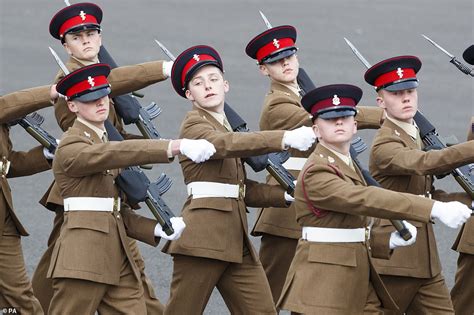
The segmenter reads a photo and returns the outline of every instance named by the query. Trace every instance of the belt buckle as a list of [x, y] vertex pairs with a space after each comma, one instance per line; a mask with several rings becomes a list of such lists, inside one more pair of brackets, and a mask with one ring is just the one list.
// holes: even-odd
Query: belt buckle
[[239, 185], [239, 199], [243, 199], [242, 200], [245, 198], [246, 188], [245, 184], [241, 183]]

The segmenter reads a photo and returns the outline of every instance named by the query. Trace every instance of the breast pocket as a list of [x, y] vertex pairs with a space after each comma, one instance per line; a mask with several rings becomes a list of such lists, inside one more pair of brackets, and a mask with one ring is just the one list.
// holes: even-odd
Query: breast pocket
[[66, 229], [62, 231], [64, 235], [61, 246], [63, 250], [63, 268], [71, 270], [83, 271], [101, 275], [104, 271], [107, 254], [107, 243], [109, 232], [109, 221], [108, 214], [101, 212], [76, 212], [72, 211], [67, 213]]

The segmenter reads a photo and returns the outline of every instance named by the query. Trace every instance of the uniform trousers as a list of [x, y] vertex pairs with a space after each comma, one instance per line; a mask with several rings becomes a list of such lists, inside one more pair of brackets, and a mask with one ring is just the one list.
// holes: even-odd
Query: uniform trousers
[[457, 270], [455, 278], [455, 282], [454, 286], [451, 291], [451, 296], [455, 311], [456, 314], [474, 314], [474, 255], [464, 253], [460, 253], [458, 258], [457, 265]]
[[213, 259], [176, 254], [172, 256], [174, 261], [173, 276], [171, 284], [170, 298], [165, 308], [165, 314], [202, 314], [214, 288], [217, 287], [231, 314], [277, 314], [272, 298], [270, 288], [261, 264], [252, 260], [251, 254], [243, 256], [243, 263], [234, 263]]
[[298, 239], [294, 239], [263, 233], [259, 252], [259, 257], [266, 274], [271, 290], [275, 305], [277, 303], [282, 291], [290, 265], [295, 255]]
[[[32, 280], [33, 289], [43, 308], [46, 314], [53, 296], [53, 279], [47, 278], [47, 274], [49, 267], [52, 254], [55, 244], [59, 236], [61, 227], [64, 220], [64, 213], [61, 207], [57, 207], [52, 231], [48, 240], [48, 247], [39, 262], [34, 273]], [[144, 297], [147, 309], [147, 314], [154, 315], [159, 315], [163, 314], [164, 308], [163, 304], [156, 298], [152, 283], [144, 273], [145, 266], [144, 261], [139, 251], [138, 246], [135, 240], [130, 240], [130, 251], [135, 262], [140, 271], [142, 283], [144, 290]]]
[[21, 239], [19, 235], [4, 235], [0, 236], [0, 309], [4, 307], [14, 307], [24, 315], [40, 315], [44, 314], [42, 308], [38, 299], [34, 296], [32, 286], [25, 267], [25, 263], [21, 243]]
[[110, 285], [86, 280], [70, 278], [53, 278], [53, 295], [48, 314], [55, 315], [73, 314], [78, 315], [94, 315], [96, 311], [101, 315], [142, 315], [146, 314], [146, 306], [143, 297], [143, 288], [136, 278], [129, 262], [125, 260], [122, 266], [119, 283], [118, 285]]
[[393, 299], [400, 309], [400, 314], [406, 313], [407, 315], [430, 314], [454, 314], [453, 306], [445, 280], [441, 273], [433, 277], [425, 279], [409, 277], [384, 275], [380, 275], [382, 280]]

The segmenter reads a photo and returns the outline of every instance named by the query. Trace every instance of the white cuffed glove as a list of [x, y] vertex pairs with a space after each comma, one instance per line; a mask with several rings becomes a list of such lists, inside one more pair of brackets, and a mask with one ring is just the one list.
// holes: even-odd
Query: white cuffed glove
[[286, 147], [290, 147], [301, 151], [305, 151], [309, 149], [315, 141], [316, 137], [311, 127], [302, 126], [296, 129], [289, 131], [285, 131], [283, 138], [283, 143]]
[[186, 226], [184, 222], [182, 217], [173, 217], [170, 219], [174, 233], [170, 235], [167, 235], [163, 230], [161, 225], [159, 224], [156, 225], [154, 230], [154, 234], [156, 237], [160, 237], [169, 240], [174, 240], [178, 239], [181, 235]]
[[293, 202], [295, 199], [294, 197], [289, 194], [285, 191], [284, 194], [285, 201], [289, 202]]
[[464, 224], [471, 216], [472, 210], [465, 205], [457, 201], [447, 202], [443, 202], [435, 201], [432, 208], [431, 215], [432, 219], [439, 219], [442, 223], [451, 228], [457, 228]]
[[171, 72], [173, 64], [173, 61], [163, 61], [162, 69], [163, 73], [166, 77], [170, 77], [171, 76]]
[[412, 236], [413, 237], [408, 240], [404, 240], [397, 231], [392, 232], [390, 237], [389, 244], [390, 249], [394, 249], [398, 247], [407, 246], [414, 244], [416, 241], [417, 232], [417, 228], [415, 226], [404, 220], [402, 222], [404, 223], [407, 229], [408, 229]]
[[[54, 159], [55, 155], [55, 154], [51, 152], [45, 147], [43, 149], [43, 153], [45, 157], [45, 158], [50, 160]], [[59, 146], [60, 141], [61, 140], [56, 139], [56, 142]]]
[[209, 159], [216, 151], [214, 145], [208, 141], [204, 139], [193, 140], [189, 139], [182, 139], [180, 145], [180, 153], [186, 156], [196, 163], [200, 163], [205, 161]]

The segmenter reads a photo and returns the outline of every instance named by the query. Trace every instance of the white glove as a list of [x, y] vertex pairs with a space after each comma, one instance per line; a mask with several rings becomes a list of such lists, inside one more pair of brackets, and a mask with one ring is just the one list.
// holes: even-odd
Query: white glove
[[[43, 153], [45, 157], [45, 158], [50, 160], [54, 159], [55, 155], [55, 154], [51, 152], [45, 147], [43, 149]], [[56, 142], [59, 146], [60, 141], [61, 140], [56, 139]]]
[[189, 158], [196, 163], [200, 163], [205, 161], [209, 159], [216, 151], [214, 145], [208, 141], [204, 139], [194, 140], [186, 139], [182, 139], [180, 145], [180, 150], [181, 154], [185, 155]]
[[465, 221], [471, 217], [472, 210], [465, 205], [461, 203], [456, 201], [448, 202], [443, 202], [435, 201], [431, 213], [431, 217], [434, 219], [438, 219], [444, 224], [452, 228], [457, 228], [461, 226]]
[[289, 202], [293, 202], [295, 200], [294, 197], [289, 194], [285, 191], [284, 194], [285, 201]]
[[404, 220], [402, 222], [404, 223], [407, 229], [408, 229], [412, 236], [413, 237], [408, 240], [404, 240], [397, 231], [392, 232], [390, 237], [389, 244], [390, 249], [394, 249], [398, 247], [404, 246], [408, 246], [413, 244], [416, 242], [417, 230], [415, 226]]
[[184, 222], [182, 217], [173, 217], [170, 219], [174, 233], [170, 235], [167, 235], [163, 230], [161, 225], [159, 224], [156, 225], [154, 230], [154, 234], [156, 237], [160, 237], [169, 240], [174, 240], [178, 239], [181, 235], [186, 226]]
[[311, 127], [301, 126], [303, 127], [298, 128], [294, 130], [288, 131], [285, 132], [283, 138], [283, 143], [285, 146], [294, 148], [301, 151], [305, 151], [309, 149], [315, 141], [316, 137]]
[[171, 72], [173, 64], [173, 61], [163, 61], [162, 69], [163, 73], [166, 77], [170, 77], [171, 76]]

